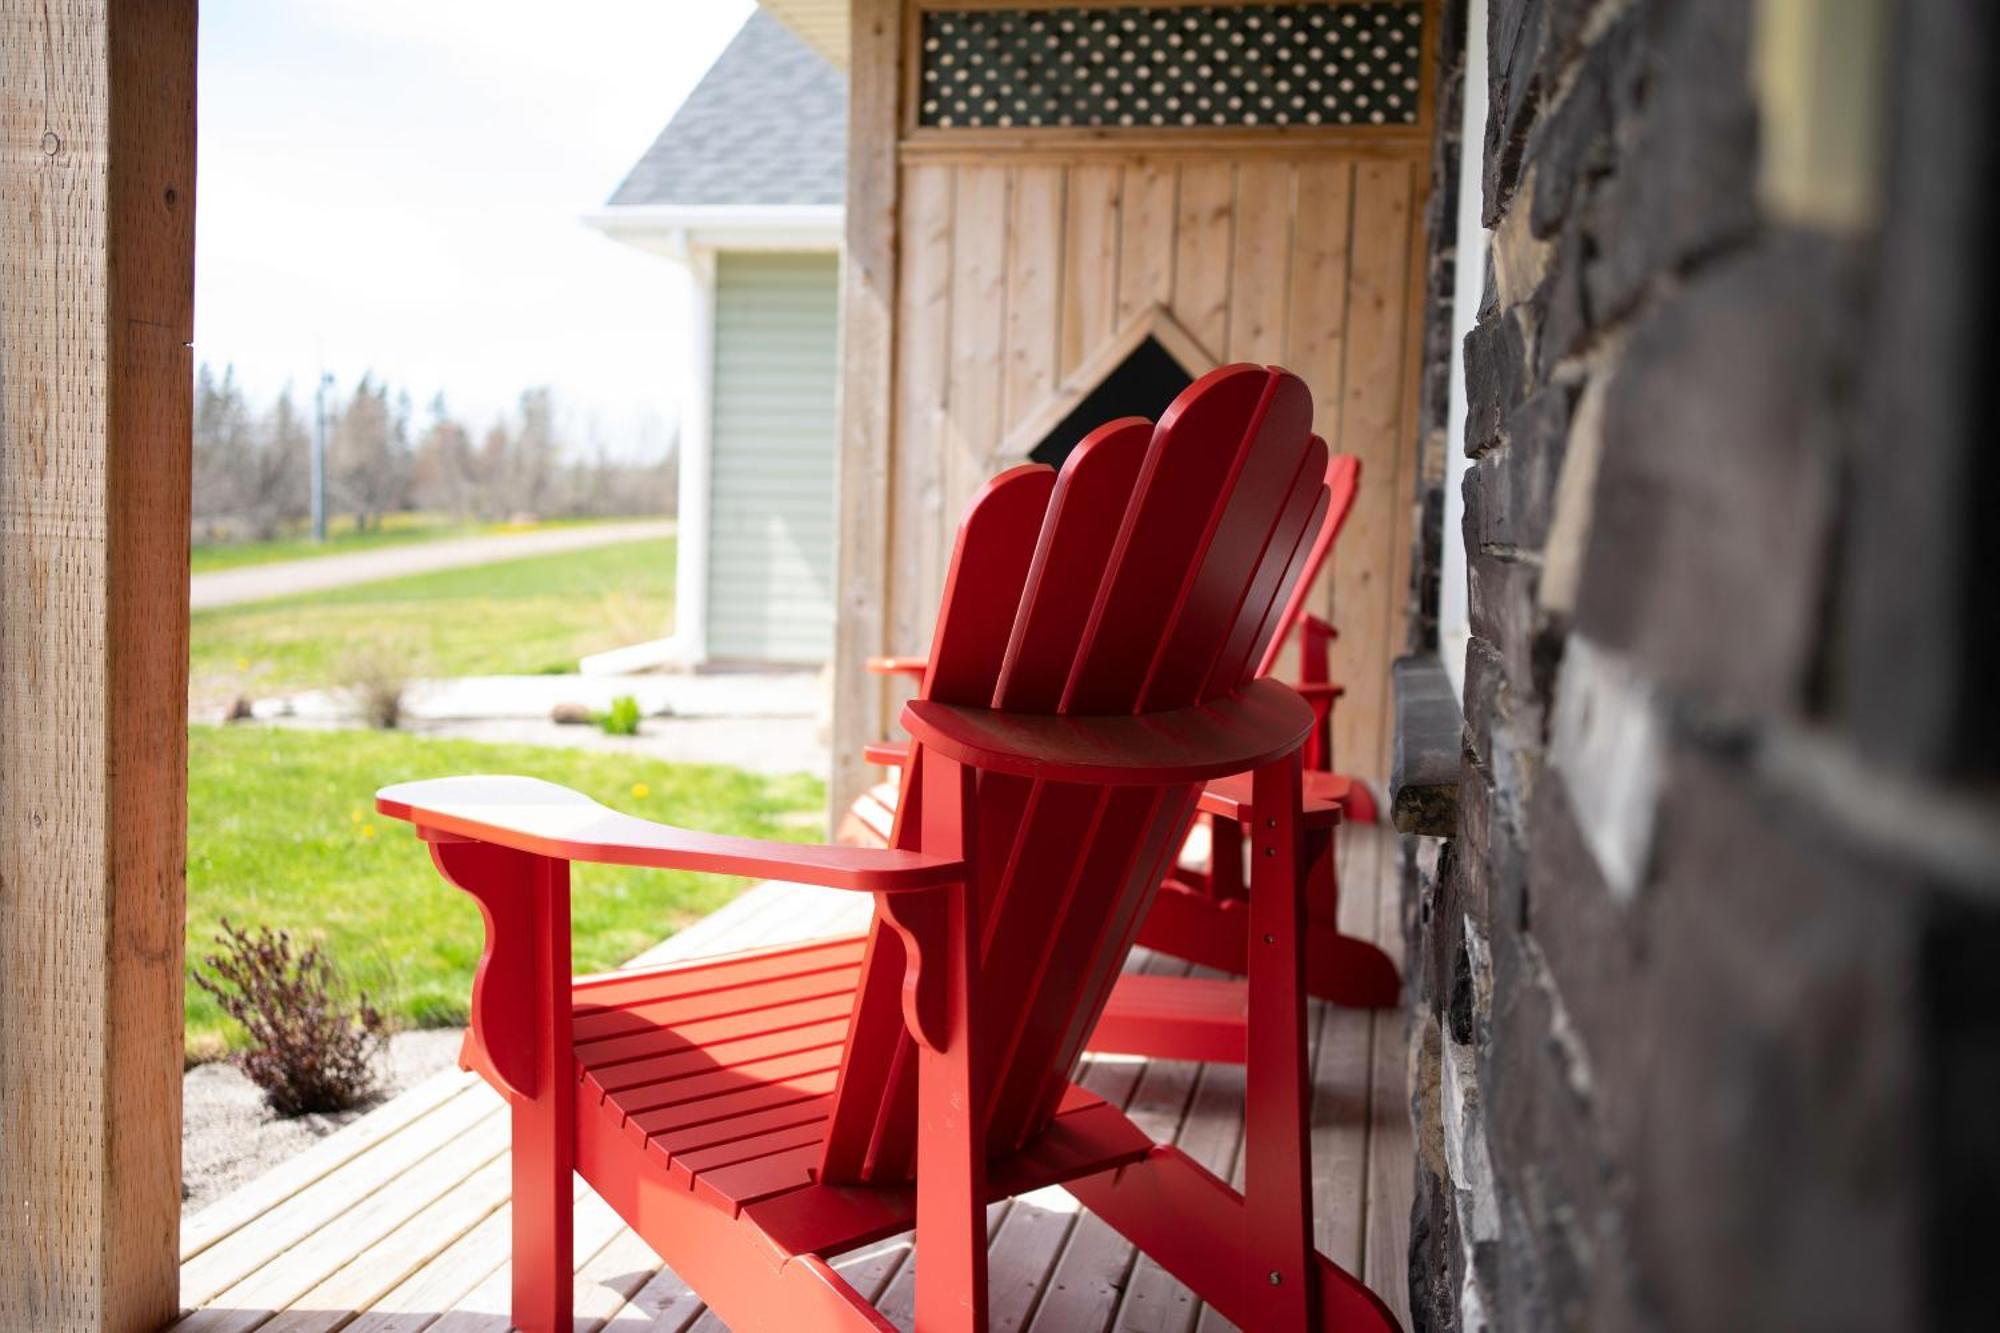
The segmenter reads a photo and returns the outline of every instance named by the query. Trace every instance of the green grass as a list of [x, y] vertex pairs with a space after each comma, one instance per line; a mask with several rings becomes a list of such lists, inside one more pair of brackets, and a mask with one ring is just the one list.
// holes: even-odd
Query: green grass
[[667, 537], [415, 575], [275, 600], [195, 612], [192, 619], [191, 692], [200, 707], [241, 695], [259, 696], [350, 682], [366, 661], [405, 677], [540, 673], [572, 669], [584, 654], [663, 636], [671, 627], [675, 543]]
[[[193, 967], [212, 952], [219, 920], [288, 930], [296, 941], [320, 941], [347, 976], [401, 1025], [434, 1026], [461, 1023], [484, 934], [476, 904], [441, 880], [406, 825], [374, 814], [371, 794], [387, 782], [485, 771], [529, 774], [572, 786], [615, 808], [708, 831], [797, 839], [813, 836], [824, 802], [824, 787], [809, 775], [769, 778], [735, 770], [573, 750], [417, 738], [396, 733], [195, 727], [190, 734], [188, 958]], [[582, 973], [616, 965], [728, 900], [743, 883], [705, 875], [577, 865], [573, 873], [573, 966]], [[190, 1050], [211, 1055], [239, 1035], [206, 993], [189, 984], [185, 1016]]]
[[401, 513], [384, 516], [381, 527], [364, 532], [355, 530], [352, 515], [330, 516], [327, 541], [320, 543], [303, 534], [260, 541], [203, 543], [194, 546], [191, 553], [191, 572], [198, 574], [263, 564], [329, 556], [459, 537], [536, 531], [613, 520], [593, 519], [564, 519], [522, 524], [458, 522], [439, 514]]

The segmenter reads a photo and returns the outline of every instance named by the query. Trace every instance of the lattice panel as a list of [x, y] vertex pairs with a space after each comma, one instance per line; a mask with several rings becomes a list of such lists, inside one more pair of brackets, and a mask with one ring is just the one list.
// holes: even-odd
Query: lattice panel
[[936, 128], [1312, 126], [1414, 125], [1418, 112], [1422, 39], [1422, 0], [1383, 0], [1375, 3], [1282, 5], [938, 10], [922, 14], [918, 125]]

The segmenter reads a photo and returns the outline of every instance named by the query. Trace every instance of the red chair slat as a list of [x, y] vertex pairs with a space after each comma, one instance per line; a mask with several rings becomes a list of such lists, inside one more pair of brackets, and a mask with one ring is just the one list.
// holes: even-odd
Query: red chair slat
[[1171, 625], [1214, 518], [1242, 464], [1244, 443], [1256, 435], [1273, 379], [1270, 371], [1250, 366], [1228, 366], [1203, 376], [1162, 415], [1131, 504], [1127, 509], [1060, 711], [1090, 715], [1133, 711], [1154, 655]]
[[657, 1028], [575, 1046], [579, 1063], [605, 1071], [654, 1058], [670, 1058], [679, 1051], [693, 1047], [705, 1049], [849, 1016], [852, 1008], [852, 983], [854, 974], [849, 974], [849, 987], [807, 1000], [751, 1011], [726, 1014], [712, 1019], [704, 1017], [677, 1021], [672, 1028]]
[[1293, 377], [1275, 377], [1252, 432], [1242, 445], [1233, 486], [1213, 513], [1196, 562], [1187, 577], [1169, 632], [1161, 637], [1139, 703], [1147, 710], [1176, 708], [1205, 698], [1204, 688], [1222, 692], [1241, 682], [1237, 679], [1210, 681], [1211, 668], [1231, 629], [1248, 612], [1261, 621], [1265, 608], [1248, 606], [1260, 567], [1280, 564], [1290, 549], [1271, 561], [1273, 539], [1291, 496], [1316, 487], [1324, 469], [1324, 452], [1310, 434], [1312, 404], [1306, 387]]
[[1036, 549], [1024, 601], [1014, 622], [992, 707], [1014, 712], [1053, 712], [1060, 701], [1097, 596], [1098, 580], [1085, 576], [1108, 567], [1119, 526], [1104, 516], [1121, 512], [1128, 505], [1153, 436], [1153, 424], [1142, 419], [1125, 419], [1102, 426], [1084, 439], [1067, 459], [1050, 505], [1048, 520]]
[[[1361, 462], [1357, 456], [1342, 454], [1329, 458], [1326, 480], [1329, 502], [1326, 518], [1312, 529], [1315, 535], [1293, 589], [1286, 598], [1274, 629], [1299, 623], [1305, 599], [1332, 551], [1358, 496]], [[1258, 674], [1269, 674], [1283, 643], [1274, 635], [1257, 667]]]

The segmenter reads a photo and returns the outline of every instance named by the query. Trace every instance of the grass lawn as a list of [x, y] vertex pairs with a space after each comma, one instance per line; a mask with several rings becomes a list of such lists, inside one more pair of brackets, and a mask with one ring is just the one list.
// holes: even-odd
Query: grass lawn
[[198, 543], [191, 550], [191, 573], [199, 574], [254, 565], [335, 555], [455, 537], [538, 531], [614, 519], [566, 519], [524, 524], [459, 522], [440, 514], [400, 513], [383, 517], [381, 527], [364, 532], [356, 531], [352, 515], [329, 516], [327, 541], [315, 543], [309, 535], [289, 536], [260, 541]]
[[[190, 736], [188, 959], [193, 967], [213, 951], [218, 920], [289, 930], [296, 941], [319, 940], [350, 979], [402, 1025], [448, 1025], [463, 1022], [473, 971], [483, 945], [483, 928], [475, 902], [442, 881], [406, 825], [374, 814], [371, 794], [382, 784], [415, 778], [486, 772], [521, 773], [564, 783], [618, 809], [709, 831], [801, 840], [817, 836], [824, 800], [823, 784], [806, 775], [770, 778], [722, 767], [671, 764], [638, 756], [418, 738], [391, 732], [194, 727]], [[675, 872], [577, 865], [572, 877], [574, 961], [578, 973], [612, 967], [728, 900], [743, 881]], [[208, 995], [189, 983], [185, 1005], [189, 1050], [214, 1055], [233, 1029]]]
[[581, 655], [662, 636], [671, 628], [675, 539], [663, 538], [427, 573], [268, 601], [194, 612], [192, 620], [191, 693], [199, 708], [245, 693], [254, 697], [350, 682], [366, 660], [408, 677], [480, 674], [529, 674], [572, 669]]

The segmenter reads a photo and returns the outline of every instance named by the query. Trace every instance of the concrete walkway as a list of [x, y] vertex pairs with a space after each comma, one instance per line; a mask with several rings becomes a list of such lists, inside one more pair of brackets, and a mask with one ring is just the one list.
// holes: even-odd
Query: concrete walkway
[[589, 524], [538, 531], [433, 541], [199, 574], [191, 578], [191, 607], [196, 610], [233, 605], [432, 571], [478, 565], [670, 536], [677, 530], [674, 521], [665, 519]]
[[[694, 675], [477, 677], [413, 682], [405, 692], [399, 729], [413, 735], [573, 748], [646, 756], [674, 762], [723, 764], [765, 774], [808, 772], [824, 778], [830, 770], [825, 681], [814, 671], [774, 671]], [[313, 690], [255, 702], [250, 715], [257, 722], [303, 728], [349, 728], [363, 725], [359, 706], [346, 690]], [[617, 695], [632, 695], [644, 716], [638, 736], [610, 736], [594, 725], [558, 725], [550, 712], [561, 703], [603, 712]]]

